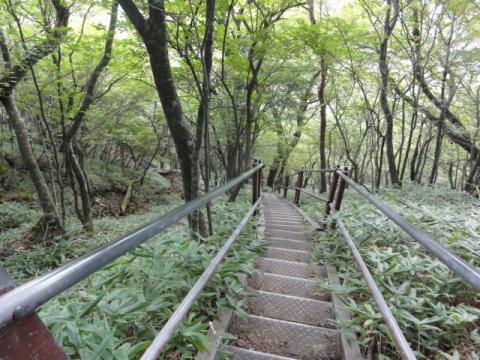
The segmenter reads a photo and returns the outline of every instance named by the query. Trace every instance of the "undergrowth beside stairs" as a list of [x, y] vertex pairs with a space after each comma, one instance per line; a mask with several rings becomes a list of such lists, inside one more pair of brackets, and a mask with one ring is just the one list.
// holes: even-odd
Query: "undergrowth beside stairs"
[[[225, 199], [220, 199], [212, 205], [215, 235], [198, 241], [190, 240], [186, 220], [167, 229], [160, 235], [104, 268], [76, 286], [41, 307], [39, 314], [46, 323], [59, 343], [63, 346], [72, 359], [137, 359], [161, 328], [190, 289], [218, 250], [224, 243], [246, 213], [250, 206], [248, 194], [241, 194], [235, 203], [230, 203]], [[250, 274], [253, 270], [253, 260], [256, 255], [254, 219], [247, 226], [195, 305], [182, 325], [178, 333], [172, 340], [163, 356], [167, 359], [190, 359], [199, 351], [205, 351], [208, 343], [207, 334], [209, 322], [215, 318], [219, 308], [230, 308], [241, 312], [241, 302], [232, 295], [244, 291], [237, 274]], [[109, 241], [151, 219], [154, 212], [156, 216], [166, 213], [166, 207], [158, 207], [146, 214], [128, 216], [116, 221], [115, 225], [104, 218], [106, 231], [99, 234], [98, 245]], [[25, 259], [20, 255], [17, 279], [36, 275], [35, 270], [25, 274]], [[84, 240], [69, 239], [74, 246], [81, 246], [69, 252], [84, 252]], [[29, 256], [40, 262], [38, 268], [49, 268], [43, 264], [41, 254]], [[10, 258], [10, 271], [16, 258]], [[30, 262], [28, 267], [37, 268], [36, 264]], [[97, 222], [96, 228], [103, 228]]]
[[[478, 331], [480, 323], [480, 300], [477, 294], [439, 261], [434, 258], [424, 249], [353, 190], [349, 188], [345, 195], [341, 213], [332, 216], [332, 220], [339, 216], [343, 219], [349, 232], [354, 239], [369, 269], [412, 347], [420, 359], [478, 359], [480, 352], [480, 335]], [[480, 265], [480, 201], [465, 194], [443, 188], [405, 184], [403, 189], [385, 188], [377, 196], [391, 206], [408, 220], [426, 232], [435, 240], [447, 247], [479, 269]], [[318, 253], [326, 244], [328, 260], [337, 267], [342, 283], [341, 287], [328, 287], [345, 301], [346, 307], [354, 316], [351, 322], [339, 325], [345, 334], [357, 333], [367, 359], [400, 359], [386, 327], [358, 270], [346, 242], [336, 230], [330, 230], [326, 237], [319, 237]], [[301, 208], [319, 221], [322, 217], [324, 205], [302, 194]]]

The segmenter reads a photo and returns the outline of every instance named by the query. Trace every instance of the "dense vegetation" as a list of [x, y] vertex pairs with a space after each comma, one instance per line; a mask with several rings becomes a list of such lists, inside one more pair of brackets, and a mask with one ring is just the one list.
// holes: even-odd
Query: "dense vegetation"
[[[0, 0], [0, 253], [2, 264], [20, 283], [117, 237], [148, 219], [195, 197], [251, 168], [253, 159], [261, 159], [267, 164], [266, 185], [271, 185], [297, 168], [333, 168], [336, 164], [349, 165], [353, 179], [397, 206], [399, 210], [477, 266], [479, 226], [472, 214], [477, 214], [480, 191], [480, 5], [474, 0], [345, 0], [341, 1], [253, 0], [144, 0], [85, 1], [61, 0]], [[93, 358], [121, 352], [125, 358], [142, 350], [209, 259], [246, 210], [247, 201], [240, 186], [229, 192], [229, 201], [195, 212], [185, 223], [99, 273], [78, 288], [43, 307], [42, 313], [57, 337], [73, 357]], [[359, 198], [351, 196], [343, 215], [386, 292], [391, 295], [403, 328], [426, 358], [442, 351], [445, 357], [468, 356], [480, 347], [475, 329], [479, 317], [475, 295], [411, 242], [407, 244], [401, 234], [364, 209]], [[188, 358], [194, 349], [202, 349], [205, 325], [222, 302], [239, 309], [232, 298], [222, 296], [237, 285], [233, 272], [249, 272], [253, 251], [245, 242], [233, 260], [224, 281], [217, 277], [207, 291], [216, 291], [215, 301], [202, 300], [172, 346], [172, 353]], [[361, 337], [367, 352], [394, 357], [392, 346], [363, 286], [342, 243], [332, 235], [332, 250], [337, 263], [353, 283], [344, 284], [353, 299], [350, 308], [356, 316], [353, 326], [370, 330]], [[306, 180], [316, 191], [325, 192], [329, 180], [324, 175]], [[150, 287], [152, 281], [168, 285], [169, 292]], [[183, 280], [172, 286], [173, 275]], [[172, 260], [158, 265], [157, 258]]]
[[[463, 282], [438, 260], [433, 258], [428, 252], [355, 192], [347, 192], [341, 213], [334, 216], [341, 216], [355, 240], [376, 282], [380, 285], [392, 311], [419, 358], [436, 359], [477, 359], [480, 346], [478, 327], [480, 315], [477, 293]], [[435, 234], [435, 239], [478, 268], [479, 253], [480, 223], [476, 215], [479, 207], [478, 201], [458, 192], [439, 187], [434, 188], [410, 184], [404, 189], [383, 189], [378, 196], [427, 233]], [[376, 312], [370, 293], [359, 273], [352, 264], [353, 260], [345, 240], [338, 232], [332, 231], [329, 236], [320, 238], [318, 250], [320, 259], [326, 247], [328, 260], [336, 266], [343, 281], [341, 287], [331, 287], [327, 284], [320, 284], [332, 290], [344, 300], [349, 310], [354, 316], [352, 322], [338, 324], [347, 333], [358, 333], [369, 358], [379, 353], [394, 359], [399, 358], [380, 313]], [[321, 219], [323, 215], [323, 204], [303, 196], [301, 207], [315, 219]]]

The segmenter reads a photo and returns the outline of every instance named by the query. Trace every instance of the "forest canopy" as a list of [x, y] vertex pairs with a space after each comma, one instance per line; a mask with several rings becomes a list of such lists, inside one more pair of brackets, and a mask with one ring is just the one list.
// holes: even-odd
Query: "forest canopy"
[[[255, 157], [269, 165], [268, 184], [295, 169], [303, 167], [333, 168], [336, 164], [350, 165], [353, 178], [376, 190], [383, 185], [399, 185], [406, 181], [433, 184], [437, 182], [478, 196], [479, 166], [478, 146], [480, 118], [478, 44], [478, 3], [469, 1], [367, 1], [321, 2], [275, 1], [139, 2], [43, 1], [39, 3], [6, 0], [1, 3], [0, 39], [2, 58], [0, 89], [1, 111], [1, 183], [4, 192], [13, 191], [22, 177], [29, 176], [44, 214], [32, 232], [33, 238], [44, 232], [62, 233], [67, 213], [73, 211], [86, 228], [90, 227], [97, 189], [91, 180], [91, 165], [106, 168], [115, 163], [130, 172], [118, 191], [130, 194], [152, 167], [179, 171], [186, 201], [224, 179], [231, 179], [250, 167]], [[193, 217], [193, 227], [205, 234], [203, 213]], [[326, 177], [320, 176], [319, 191], [326, 191]], [[73, 208], [65, 203], [72, 196]], [[128, 207], [128, 195], [121, 211]]]

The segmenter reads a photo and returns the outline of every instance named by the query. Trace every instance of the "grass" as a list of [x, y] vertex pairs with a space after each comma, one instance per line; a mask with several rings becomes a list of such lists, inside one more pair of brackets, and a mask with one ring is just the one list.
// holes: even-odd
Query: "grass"
[[[332, 217], [341, 216], [388, 303], [402, 330], [416, 352], [418, 358], [429, 359], [477, 359], [480, 351], [480, 337], [478, 331], [480, 312], [478, 294], [465, 284], [445, 266], [429, 254], [424, 249], [353, 190], [349, 189], [346, 193], [341, 212]], [[436, 240], [469, 262], [478, 269], [480, 265], [480, 202], [467, 195], [440, 187], [420, 186], [416, 184], [405, 184], [402, 189], [384, 188], [377, 196]], [[347, 333], [353, 331], [359, 334], [364, 351], [369, 357], [376, 354], [384, 359], [401, 359], [377, 310], [363, 280], [354, 265], [352, 257], [344, 239], [334, 230], [320, 240], [328, 245], [328, 258], [337, 268], [343, 283], [341, 288], [332, 288], [344, 301], [349, 311], [355, 315], [352, 322], [338, 325]], [[320, 219], [324, 206], [302, 194], [302, 208], [315, 218]]]
[[[241, 194], [235, 203], [230, 203], [222, 198], [213, 204], [213, 214], [215, 235], [207, 239], [198, 241], [190, 240], [187, 223], [183, 221], [167, 229], [158, 236], [112, 263], [41, 307], [39, 313], [54, 335], [72, 359], [137, 359], [148, 345], [198, 278], [249, 208], [248, 194]], [[170, 343], [163, 357], [170, 359], [190, 359], [199, 351], [206, 350], [208, 325], [217, 315], [219, 308], [231, 308], [240, 312], [241, 303], [234, 295], [244, 290], [238, 274], [250, 274], [253, 270], [253, 260], [258, 250], [254, 243], [255, 229], [248, 225], [190, 312], [177, 334]], [[26, 250], [18, 246], [3, 263], [19, 284], [39, 275], [102, 244], [106, 243], [179, 205], [178, 201], [167, 206], [155, 206], [147, 213], [127, 216], [122, 218], [104, 218], [95, 220], [95, 234], [83, 233], [79, 224], [70, 228], [69, 240], [59, 240], [55, 246], [47, 248], [40, 246]]]

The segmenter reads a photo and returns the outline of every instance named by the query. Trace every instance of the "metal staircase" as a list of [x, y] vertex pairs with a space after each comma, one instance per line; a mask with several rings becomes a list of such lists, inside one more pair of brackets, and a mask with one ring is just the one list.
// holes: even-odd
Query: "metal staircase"
[[318, 289], [319, 280], [327, 278], [326, 268], [310, 263], [310, 247], [303, 223], [303, 219], [292, 206], [272, 194], [264, 194], [266, 239], [270, 244], [266, 253], [256, 260], [257, 273], [248, 279], [248, 287], [257, 294], [247, 300], [245, 309], [249, 314], [249, 319], [245, 320], [237, 316], [233, 317], [229, 330], [238, 340], [225, 348], [234, 355], [234, 359], [268, 360], [281, 359], [341, 359], [340, 332], [333, 328], [331, 321], [335, 315], [330, 293]]

